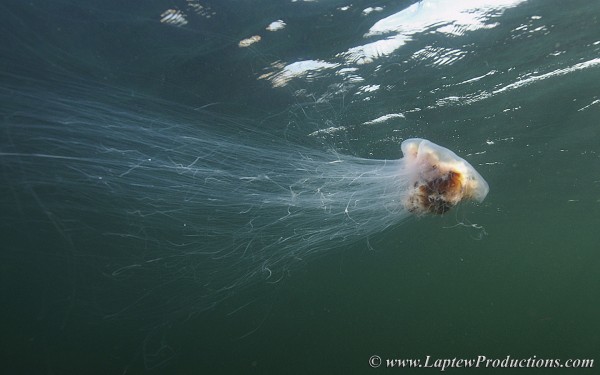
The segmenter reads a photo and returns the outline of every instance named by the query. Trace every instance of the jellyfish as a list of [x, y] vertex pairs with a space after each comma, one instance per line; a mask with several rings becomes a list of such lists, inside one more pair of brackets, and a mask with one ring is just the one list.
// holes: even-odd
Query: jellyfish
[[425, 139], [405, 139], [400, 146], [404, 156], [396, 160], [381, 160], [358, 157], [260, 130], [244, 121], [225, 116], [107, 87], [102, 89], [78, 82], [55, 91], [41, 87], [4, 87], [2, 94], [8, 106], [3, 110], [0, 168], [4, 176], [5, 222], [35, 231], [41, 221], [59, 233], [71, 255], [79, 265], [115, 282], [121, 282], [135, 290], [181, 289], [182, 283], [190, 286], [189, 296], [205, 308], [255, 282], [278, 282], [294, 264], [373, 235], [412, 216], [441, 215], [466, 199], [481, 202], [489, 191], [487, 182], [469, 163], [451, 151]]

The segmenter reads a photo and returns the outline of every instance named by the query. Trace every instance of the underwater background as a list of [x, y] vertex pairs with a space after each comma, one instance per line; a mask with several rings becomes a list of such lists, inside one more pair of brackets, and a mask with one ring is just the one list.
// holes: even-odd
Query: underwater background
[[[4, 1], [0, 5], [0, 230], [1, 366], [6, 374], [253, 373], [366, 373], [384, 371], [428, 372], [424, 369], [371, 369], [369, 358], [494, 358], [599, 359], [600, 333], [600, 5], [598, 1], [506, 0], [454, 1], [248, 1], [162, 0], [132, 1]], [[99, 144], [114, 135], [88, 132], [81, 141], [49, 133], [43, 140], [19, 131], [19, 124], [36, 112], [40, 131], [65, 113], [101, 122], [100, 114], [134, 123], [152, 120], [151, 112], [164, 116], [160, 121], [204, 125], [221, 139], [249, 139], [268, 157], [271, 144], [283, 144], [290, 150], [320, 148], [369, 159], [399, 159], [402, 140], [420, 136], [450, 149], [470, 162], [491, 186], [483, 204], [464, 203], [444, 215], [413, 218], [355, 241], [332, 241], [330, 248], [290, 260], [275, 278], [259, 281], [206, 304], [193, 279], [211, 269], [189, 267], [185, 257], [131, 274], [121, 267], [150, 250], [154, 255], [170, 245], [160, 240], [174, 234], [166, 221], [161, 233], [142, 230], [145, 242], [106, 234], [125, 231], [127, 219], [117, 211], [134, 191], [116, 191], [110, 208], [89, 185], [52, 176], [59, 159], [26, 159], [26, 153], [78, 156], [97, 138]], [[447, 372], [593, 373], [594, 369], [479, 369]], [[243, 156], [232, 148], [227, 163], [244, 163]], [[154, 139], [140, 134], [136, 142], [152, 147]], [[81, 216], [61, 215], [61, 205], [69, 212], [82, 212]], [[52, 145], [72, 146], [73, 155]]]

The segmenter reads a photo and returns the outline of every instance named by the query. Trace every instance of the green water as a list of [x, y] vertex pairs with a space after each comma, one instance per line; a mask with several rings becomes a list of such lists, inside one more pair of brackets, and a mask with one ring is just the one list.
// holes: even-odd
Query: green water
[[[600, 343], [600, 261], [598, 229], [600, 222], [600, 4], [594, 1], [484, 1], [457, 8], [455, 2], [423, 2], [403, 17], [396, 30], [365, 37], [377, 22], [414, 5], [409, 1], [383, 2], [339, 2], [150, 1], [144, 3], [44, 1], [1, 3], [1, 91], [0, 168], [2, 173], [0, 279], [2, 372], [7, 374], [144, 373], [189, 374], [262, 373], [426, 373], [440, 370], [370, 368], [371, 355], [387, 359], [497, 358], [594, 359], [594, 369], [486, 368], [448, 368], [446, 373], [597, 373]], [[207, 309], [193, 279], [213, 270], [186, 266], [187, 258], [119, 278], [113, 273], [147, 251], [157, 254], [169, 244], [159, 239], [177, 235], [165, 218], [165, 228], [135, 234], [145, 241], [105, 236], [144, 228], [119, 209], [136, 190], [111, 190], [115, 201], [93, 199], [99, 189], [86, 185], [63, 193], [61, 186], [78, 186], [53, 163], [28, 164], [6, 154], [27, 152], [42, 137], [16, 138], [14, 129], [22, 117], [38, 115], [42, 127], [54, 111], [52, 98], [67, 94], [61, 87], [64, 82], [88, 90], [81, 103], [97, 100], [103, 104], [63, 111], [102, 123], [99, 108], [117, 108], [128, 91], [137, 101], [122, 116], [163, 110], [173, 105], [210, 111], [222, 121], [224, 135], [238, 135], [238, 125], [258, 130], [266, 145], [284, 139], [292, 153], [296, 147], [324, 147], [364, 158], [401, 158], [400, 141], [417, 136], [444, 145], [469, 161], [490, 184], [490, 193], [482, 204], [465, 203], [441, 217], [414, 218], [352, 241], [332, 241], [330, 249], [288, 261], [275, 278], [230, 291]], [[295, 62], [311, 60], [332, 64], [329, 68], [308, 70], [280, 84], [261, 75], [277, 76]], [[380, 46], [366, 63], [350, 53], [361, 45], [402, 36], [403, 44], [389, 51]], [[161, 24], [161, 13], [168, 9], [181, 10], [187, 25]], [[72, 141], [75, 156], [82, 156], [96, 135], [90, 133], [79, 143]], [[245, 49], [237, 46], [240, 40], [259, 34], [262, 40]], [[40, 153], [63, 155], [65, 151], [47, 141]], [[194, 121], [191, 110], [178, 118], [175, 107], [166, 119]], [[264, 27], [281, 18], [287, 26], [271, 33]], [[43, 137], [61, 145], [61, 132]], [[367, 123], [388, 114], [402, 114], [386, 121]], [[138, 141], [152, 148], [152, 137]], [[145, 106], [144, 95], [157, 100]], [[383, 8], [364, 15], [367, 7]]]

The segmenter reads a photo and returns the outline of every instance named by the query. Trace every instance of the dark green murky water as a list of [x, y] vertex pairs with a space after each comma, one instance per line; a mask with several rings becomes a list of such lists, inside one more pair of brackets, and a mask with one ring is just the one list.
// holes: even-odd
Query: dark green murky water
[[[322, 373], [431, 372], [439, 369], [372, 369], [368, 360], [373, 354], [385, 359], [492, 358], [594, 359], [596, 369], [600, 344], [600, 234], [600, 4], [592, 0], [571, 2], [510, 0], [393, 2], [287, 1], [11, 1], [0, 4], [0, 234], [0, 275], [2, 372], [14, 374], [137, 373], [199, 374], [252, 373]], [[399, 159], [401, 141], [414, 136], [429, 139], [467, 159], [490, 184], [490, 193], [481, 204], [463, 203], [443, 216], [395, 219], [382, 203], [368, 208], [384, 225], [367, 220], [354, 235], [340, 235], [343, 225], [326, 215], [336, 210], [335, 204], [316, 211], [291, 203], [285, 213], [262, 210], [285, 195], [303, 194], [301, 169], [331, 161], [332, 152], [369, 159]], [[248, 178], [284, 183], [255, 194], [256, 202], [242, 213], [236, 205]], [[446, 373], [594, 373], [594, 369], [449, 369]], [[356, 196], [369, 198], [358, 178]], [[288, 216], [301, 226], [285, 225]]]

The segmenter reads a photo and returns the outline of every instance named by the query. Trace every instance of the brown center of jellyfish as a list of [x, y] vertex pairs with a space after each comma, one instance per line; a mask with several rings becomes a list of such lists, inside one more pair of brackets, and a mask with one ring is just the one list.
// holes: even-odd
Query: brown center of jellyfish
[[418, 197], [420, 205], [423, 211], [438, 214], [443, 214], [449, 210], [461, 200], [461, 190], [462, 186], [461, 181], [461, 174], [454, 171], [449, 171], [449, 172], [429, 181], [429, 182], [418, 187]]

